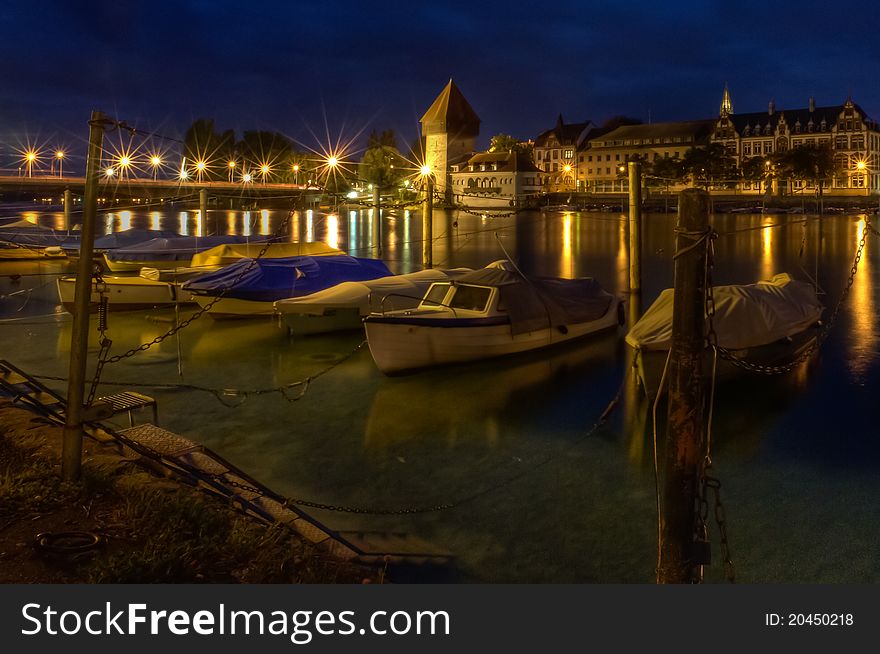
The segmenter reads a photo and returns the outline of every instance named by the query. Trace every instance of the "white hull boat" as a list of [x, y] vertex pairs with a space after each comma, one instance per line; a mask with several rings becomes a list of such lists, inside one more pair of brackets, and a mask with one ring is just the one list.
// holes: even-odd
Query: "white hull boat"
[[[95, 311], [102, 295], [107, 298], [110, 310], [139, 310], [173, 306], [177, 304], [190, 304], [194, 301], [191, 293], [182, 291], [172, 283], [147, 279], [143, 277], [105, 275], [103, 279], [103, 283], [92, 281], [90, 303]], [[73, 312], [76, 276], [70, 276], [57, 279], [58, 294], [60, 302], [68, 312]]]
[[433, 283], [454, 279], [473, 270], [466, 268], [448, 270], [431, 269], [360, 282], [345, 282], [328, 289], [304, 296], [275, 301], [275, 311], [282, 319], [291, 334], [304, 335], [361, 329], [363, 318], [373, 312], [414, 308], [420, 303], [428, 287]]
[[364, 322], [370, 351], [379, 369], [387, 375], [441, 365], [467, 362], [515, 354], [559, 344], [616, 327], [620, 321], [619, 299], [606, 292], [592, 279], [562, 280], [527, 280], [517, 273], [499, 268], [485, 268], [451, 282], [433, 283], [417, 309], [367, 315]]

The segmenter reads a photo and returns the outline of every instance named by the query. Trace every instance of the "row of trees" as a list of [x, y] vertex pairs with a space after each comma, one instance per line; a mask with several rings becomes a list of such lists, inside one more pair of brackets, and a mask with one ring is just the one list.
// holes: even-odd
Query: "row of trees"
[[757, 182], [774, 179], [807, 181], [818, 187], [840, 173], [841, 169], [829, 145], [808, 145], [774, 153], [766, 157], [757, 156], [746, 159], [740, 167], [721, 144], [713, 143], [704, 148], [692, 148], [681, 158], [661, 158], [651, 162], [644, 162], [647, 175], [671, 182], [680, 182], [689, 179], [697, 183], [733, 184], [741, 180]]

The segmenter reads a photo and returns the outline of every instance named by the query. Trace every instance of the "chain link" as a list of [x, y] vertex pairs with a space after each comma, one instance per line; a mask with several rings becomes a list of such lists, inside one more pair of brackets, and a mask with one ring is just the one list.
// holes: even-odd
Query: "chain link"
[[[294, 211], [290, 210], [272, 237], [267, 239], [260, 251], [238, 274], [229, 285], [221, 288], [219, 294], [186, 319], [178, 323], [164, 333], [151, 340], [125, 352], [108, 358], [109, 348], [112, 342], [105, 338], [102, 330], [102, 348], [100, 353], [95, 376], [92, 382], [92, 390], [89, 404], [93, 398], [95, 390], [100, 381], [100, 377], [105, 365], [115, 363], [149, 349], [184, 329], [207, 313], [233, 288], [238, 284], [241, 280], [257, 263], [265, 254], [269, 248], [283, 232], [289, 222]], [[94, 276], [102, 282], [101, 287], [106, 287], [101, 277], [102, 273], [98, 271]], [[106, 317], [103, 323], [106, 330]]]

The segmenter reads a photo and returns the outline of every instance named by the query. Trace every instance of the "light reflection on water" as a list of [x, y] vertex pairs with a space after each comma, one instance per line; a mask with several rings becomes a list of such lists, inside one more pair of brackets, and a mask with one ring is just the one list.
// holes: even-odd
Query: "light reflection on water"
[[[290, 403], [277, 394], [250, 397], [238, 408], [226, 408], [209, 394], [141, 388], [159, 399], [161, 425], [206, 444], [281, 492], [329, 503], [393, 507], [451, 502], [528, 470], [521, 479], [451, 511], [396, 518], [317, 513], [332, 527], [406, 531], [456, 552], [464, 578], [497, 581], [651, 581], [653, 568], [654, 508], [650, 423], [645, 402], [630, 384], [611, 423], [589, 439], [580, 441], [617, 390], [626, 369], [620, 331], [554, 350], [389, 379], [379, 374], [365, 348], [313, 383], [303, 400]], [[880, 520], [873, 498], [880, 489], [873, 411], [878, 388], [876, 242], [869, 240], [856, 283], [819, 360], [783, 380], [749, 379], [720, 388], [715, 417], [715, 469], [722, 480], [738, 577], [747, 581], [878, 581], [880, 558], [874, 539]], [[625, 229], [620, 213], [537, 214], [499, 219], [436, 212], [434, 259], [438, 266], [481, 266], [510, 252], [527, 273], [595, 277], [615, 293], [626, 290], [627, 268]], [[804, 216], [717, 215], [712, 220], [718, 232], [715, 283], [745, 283], [786, 270], [799, 277], [818, 271], [824, 302], [832, 308], [844, 286], [865, 220], [845, 215], [802, 223]], [[350, 353], [363, 338], [358, 333], [291, 339], [270, 320], [214, 322], [203, 318], [181, 333], [183, 382], [215, 388], [264, 389], [307, 378]], [[64, 375], [69, 349], [70, 321], [26, 319], [57, 312], [53, 277], [64, 263], [0, 263], [0, 309], [8, 322], [0, 323], [3, 357], [37, 373]], [[196, 233], [274, 233], [288, 212], [211, 211], [198, 225], [188, 211], [131, 212], [130, 225]], [[370, 211], [328, 215], [310, 211], [290, 217], [290, 239], [320, 239], [361, 257], [373, 252]], [[643, 308], [672, 280], [672, 215], [648, 214], [643, 231]], [[383, 218], [384, 256], [395, 273], [420, 269], [422, 216], [416, 212]], [[108, 368], [104, 379], [143, 383], [177, 380], [176, 341], [169, 339], [148, 352]], [[112, 314], [109, 322], [114, 353], [152, 339], [169, 328], [173, 312]], [[772, 229], [730, 232], [766, 223], [781, 225]], [[101, 224], [115, 229], [122, 223], [109, 214]]]

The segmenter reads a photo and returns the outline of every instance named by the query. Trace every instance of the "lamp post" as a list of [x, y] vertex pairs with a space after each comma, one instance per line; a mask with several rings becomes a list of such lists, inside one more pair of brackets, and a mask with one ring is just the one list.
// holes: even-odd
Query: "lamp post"
[[293, 164], [292, 169], [294, 173], [294, 182], [297, 186], [298, 184], [298, 175], [300, 168], [299, 164], [294, 163], [296, 164]]
[[36, 151], [30, 150], [25, 153], [26, 170], [26, 174], [28, 178], [32, 177], [32, 171], [34, 163], [37, 161], [38, 157]]
[[157, 180], [157, 172], [162, 163], [160, 156], [156, 155], [152, 155], [150, 159], [150, 163], [153, 169], [153, 181]]
[[236, 160], [229, 160], [227, 164], [228, 170], [228, 178], [231, 184], [234, 180], [234, 173], [236, 166]]
[[58, 149], [55, 153], [55, 157], [58, 161], [59, 169], [59, 178], [63, 176], [63, 161], [65, 154], [64, 150]]
[[200, 160], [196, 162], [196, 166], [197, 181], [201, 183], [203, 174], [207, 171], [207, 165], [204, 160]]
[[270, 166], [266, 163], [262, 163], [260, 167], [260, 171], [262, 178], [262, 183], [266, 185], [267, 177], [271, 170]]

